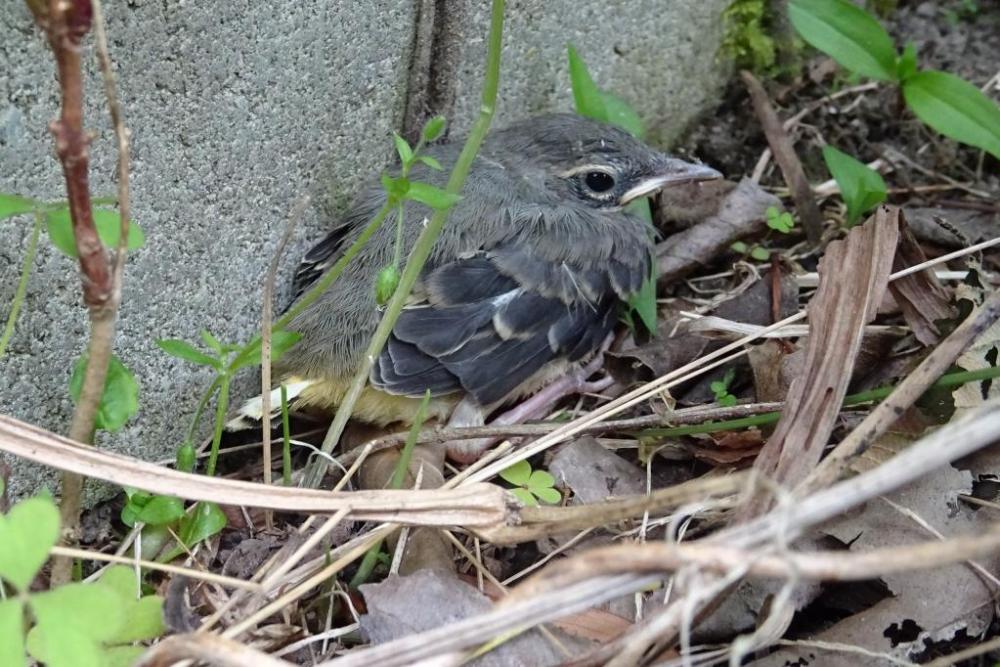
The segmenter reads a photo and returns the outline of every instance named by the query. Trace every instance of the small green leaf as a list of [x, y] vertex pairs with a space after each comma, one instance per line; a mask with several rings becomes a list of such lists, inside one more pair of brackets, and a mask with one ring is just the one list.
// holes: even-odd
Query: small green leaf
[[948, 137], [983, 150], [1000, 160], [1000, 107], [973, 85], [956, 76], [943, 72], [930, 70], [916, 73], [903, 83], [903, 93], [906, 103], [918, 118], [935, 130]]
[[22, 603], [17, 599], [0, 600], [0, 665], [12, 667], [25, 667], [27, 663], [25, 654], [24, 637], [24, 617]]
[[[46, 214], [46, 228], [52, 242], [60, 251], [70, 257], [77, 258], [77, 252], [70, 214], [68, 208], [60, 208]], [[96, 230], [101, 241], [106, 247], [116, 248], [120, 234], [120, 219], [117, 212], [105, 209], [92, 209], [92, 213]], [[132, 221], [129, 226], [127, 247], [131, 250], [142, 246], [144, 242], [144, 234], [139, 225]]]
[[848, 70], [874, 79], [890, 81], [897, 80], [895, 47], [891, 38], [882, 26], [869, 14], [848, 0], [789, 0], [788, 15], [792, 24], [803, 39], [814, 47], [828, 55]]
[[405, 197], [411, 186], [410, 181], [403, 177], [393, 177], [386, 173], [381, 174], [381, 181], [383, 188], [390, 200], [397, 202]]
[[406, 199], [417, 201], [433, 209], [438, 210], [448, 209], [461, 199], [460, 195], [449, 194], [444, 190], [428, 184], [420, 182], [412, 182], [405, 196]]
[[536, 488], [532, 487], [531, 492], [540, 500], [548, 504], [559, 504], [562, 500], [562, 495], [557, 489], [549, 487], [550, 488]]
[[418, 160], [430, 168], [437, 171], [443, 171], [443, 167], [438, 160], [430, 156], [426, 155], [422, 155], [418, 157]]
[[752, 258], [758, 261], [767, 261], [770, 257], [770, 251], [756, 244], [751, 250], [750, 255]]
[[510, 491], [519, 501], [523, 506], [537, 506], [538, 503], [534, 495], [526, 489], [521, 487], [510, 490]]
[[[112, 356], [109, 362], [104, 388], [95, 420], [95, 428], [110, 431], [119, 430], [138, 410], [138, 385], [133, 375], [116, 356]], [[79, 401], [88, 359], [84, 356], [76, 362], [70, 379], [69, 390], [74, 402]]]
[[178, 339], [161, 339], [156, 341], [157, 346], [170, 355], [183, 360], [200, 365], [208, 366], [220, 371], [222, 368], [222, 362], [218, 359], [210, 356], [198, 350], [184, 340]]
[[405, 165], [410, 163], [413, 159], [413, 150], [406, 140], [397, 133], [393, 132], [393, 137], [396, 149], [400, 159], [401, 163]]
[[856, 159], [827, 144], [823, 149], [823, 157], [832, 175], [839, 186], [848, 211], [847, 227], [852, 226], [857, 223], [863, 214], [886, 199], [886, 185], [880, 174]]
[[171, 524], [185, 516], [184, 502], [177, 498], [167, 496], [155, 495], [143, 505], [135, 515], [135, 521], [156, 526]]
[[727, 385], [723, 381], [717, 380], [711, 382], [709, 386], [716, 398], [726, 393], [728, 389]]
[[534, 470], [531, 474], [527, 482], [526, 487], [530, 490], [535, 491], [538, 489], [552, 488], [555, 483], [554, 477], [548, 472], [544, 470]]
[[741, 241], [736, 241], [730, 245], [730, 249], [737, 253], [741, 254], [745, 254], [749, 251], [749, 247], [745, 242]]
[[422, 130], [421, 136], [424, 142], [428, 143], [433, 141], [440, 137], [446, 126], [446, 120], [444, 116], [440, 115], [436, 115], [428, 120], [425, 124]]
[[31, 582], [48, 557], [49, 550], [54, 546], [59, 535], [59, 512], [50, 498], [35, 497], [25, 500], [14, 506], [6, 516], [0, 514], [0, 578], [8, 582], [20, 591], [26, 592]]
[[616, 95], [606, 91], [601, 91], [602, 99], [604, 104], [607, 122], [623, 129], [638, 138], [643, 137], [645, 130], [643, 124], [637, 112], [625, 101]]
[[6, 194], [0, 193], [0, 220], [10, 217], [34, 211], [39, 205], [37, 202], [31, 199], [10, 194]]
[[[243, 348], [229, 364], [229, 371], [233, 372], [249, 366], [259, 366], [261, 362], [261, 339], [258, 337], [248, 345]], [[300, 333], [282, 330], [272, 331], [271, 348], [271, 359], [272, 363], [276, 361], [302, 337]]]
[[186, 442], [177, 450], [175, 464], [175, 468], [182, 472], [193, 472], [195, 467], [197, 458], [195, 448], [190, 442]]
[[769, 206], [766, 210], [766, 220], [771, 221], [777, 219], [780, 214], [780, 212], [777, 207], [773, 206]]
[[912, 42], [908, 42], [905, 47], [897, 62], [897, 74], [900, 81], [905, 83], [910, 78], [917, 73], [917, 54], [916, 47]]
[[91, 584], [75, 583], [31, 596], [30, 606], [38, 624], [29, 634], [27, 639], [28, 651], [34, 657], [52, 667], [100, 664], [91, 661], [94, 653], [99, 651], [100, 643], [110, 640], [120, 632], [126, 621], [123, 605], [117, 593], [109, 587]]
[[139, 658], [146, 652], [147, 648], [140, 645], [138, 646], [114, 646], [106, 648], [100, 651], [100, 661], [101, 667], [131, 667], [137, 663]]
[[223, 353], [223, 344], [207, 330], [204, 329], [199, 332], [200, 337], [207, 347], [213, 351], [220, 357]]
[[110, 567], [99, 579], [98, 584], [114, 591], [119, 597], [127, 621], [116, 635], [108, 639], [109, 643], [122, 644], [156, 638], [165, 632], [162, 610], [163, 599], [155, 595], [140, 596], [140, 589], [133, 569], [123, 565]]
[[576, 110], [580, 115], [604, 122], [608, 122], [608, 114], [603, 93], [597, 86], [590, 74], [585, 63], [571, 44], [567, 46], [571, 86]]
[[220, 532], [227, 524], [227, 518], [216, 503], [204, 502], [199, 502], [181, 525], [180, 537], [188, 548]]
[[384, 306], [392, 297], [399, 283], [400, 273], [398, 269], [394, 266], [387, 266], [382, 269], [377, 276], [375, 289], [376, 299], [376, 303], [380, 306]]
[[531, 475], [532, 470], [530, 465], [527, 460], [522, 460], [505, 469], [499, 473], [500, 477], [509, 483], [520, 486], [526, 485]]

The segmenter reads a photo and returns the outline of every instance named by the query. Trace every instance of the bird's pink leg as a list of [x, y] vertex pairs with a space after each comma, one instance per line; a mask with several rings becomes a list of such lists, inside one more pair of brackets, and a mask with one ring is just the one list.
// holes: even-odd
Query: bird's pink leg
[[[586, 379], [603, 367], [603, 350], [585, 366], [553, 382], [531, 397], [493, 420], [489, 425], [502, 426], [522, 423], [529, 420], [542, 418], [549, 413], [557, 402], [566, 396], [582, 393], [597, 393], [607, 388], [615, 382], [612, 378], [606, 377], [590, 382]], [[478, 459], [486, 449], [502, 438], [496, 437], [469, 440], [447, 442], [448, 457], [453, 460], [464, 463], [472, 462]], [[455, 409], [448, 423], [448, 427], [473, 426], [482, 425], [485, 420], [482, 407], [470, 398], [465, 398]]]

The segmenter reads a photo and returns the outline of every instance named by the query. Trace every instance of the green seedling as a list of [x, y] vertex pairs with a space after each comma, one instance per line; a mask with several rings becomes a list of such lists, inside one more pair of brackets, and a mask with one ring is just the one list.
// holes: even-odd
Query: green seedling
[[537, 506], [539, 500], [548, 504], [558, 504], [562, 499], [560, 492], [554, 488], [555, 480], [551, 474], [543, 470], [533, 470], [527, 460], [522, 460], [500, 472], [500, 477], [516, 487], [510, 491], [524, 506]]
[[50, 667], [126, 667], [134, 663], [145, 650], [139, 642], [157, 638], [165, 632], [162, 598], [154, 595], [142, 596], [133, 569], [123, 566], [110, 567], [95, 583], [72, 583], [41, 593], [29, 592], [32, 582], [46, 561], [59, 536], [59, 514], [51, 498], [36, 497], [17, 503], [6, 516], [0, 516], [0, 584], [7, 593], [0, 601], [0, 663], [6, 667], [26, 667], [31, 659]]
[[853, 157], [829, 145], [823, 148], [823, 156], [829, 170], [840, 187], [842, 197], [847, 207], [846, 227], [851, 227], [857, 224], [863, 215], [887, 199], [887, 186], [879, 173]]
[[716, 402], [725, 407], [731, 407], [737, 404], [737, 398], [733, 395], [729, 391], [735, 376], [735, 370], [731, 368], [727, 370], [722, 379], [711, 382], [709, 386], [715, 397]]

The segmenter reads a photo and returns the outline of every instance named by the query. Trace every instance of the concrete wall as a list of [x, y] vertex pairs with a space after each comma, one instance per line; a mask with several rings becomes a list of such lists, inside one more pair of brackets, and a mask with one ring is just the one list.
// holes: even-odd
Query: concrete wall
[[[390, 131], [400, 129], [411, 136], [430, 113], [445, 113], [456, 136], [464, 133], [478, 108], [489, 6], [487, 0], [371, 0], [255, 3], [113, 0], [104, 8], [128, 126], [133, 134], [133, 216], [146, 232], [146, 246], [130, 256], [115, 352], [136, 372], [140, 385], [141, 412], [119, 436], [103, 437], [101, 445], [152, 460], [171, 457], [210, 375], [160, 353], [153, 341], [163, 337], [193, 337], [205, 327], [224, 340], [243, 341], [259, 326], [261, 281], [290, 209], [306, 193], [313, 199], [290, 247], [278, 288], [284, 293], [289, 272], [307, 245], [320, 236], [359, 182], [391, 158]], [[509, 0], [497, 124], [537, 112], [572, 109], [564, 45], [573, 42], [589, 64], [598, 82], [634, 103], [657, 141], [668, 143], [712, 101], [724, 77], [716, 53], [721, 36], [720, 13], [727, 0]], [[13, 343], [0, 363], [0, 411], [65, 433], [72, 407], [65, 391], [70, 369], [85, 341], [86, 325], [75, 264], [51, 249], [44, 236]], [[46, 123], [58, 113], [52, 59], [22, 2], [0, 3], [0, 191], [54, 200], [65, 196]], [[89, 58], [87, 124], [96, 131], [91, 169], [94, 195], [114, 195], [114, 145], [93, 57]], [[29, 235], [30, 219], [0, 220], [0, 318], [6, 318]], [[50, 483], [53, 477], [15, 461], [12, 488], [17, 495]], [[234, 388], [236, 400], [250, 394], [258, 380], [249, 374]]]

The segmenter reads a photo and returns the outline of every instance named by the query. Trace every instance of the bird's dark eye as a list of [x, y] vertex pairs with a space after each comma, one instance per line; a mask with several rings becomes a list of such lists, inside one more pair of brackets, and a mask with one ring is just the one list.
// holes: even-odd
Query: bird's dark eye
[[609, 174], [602, 171], [591, 171], [586, 174], [585, 179], [585, 183], [589, 189], [596, 193], [603, 193], [612, 189], [615, 185], [615, 179]]

